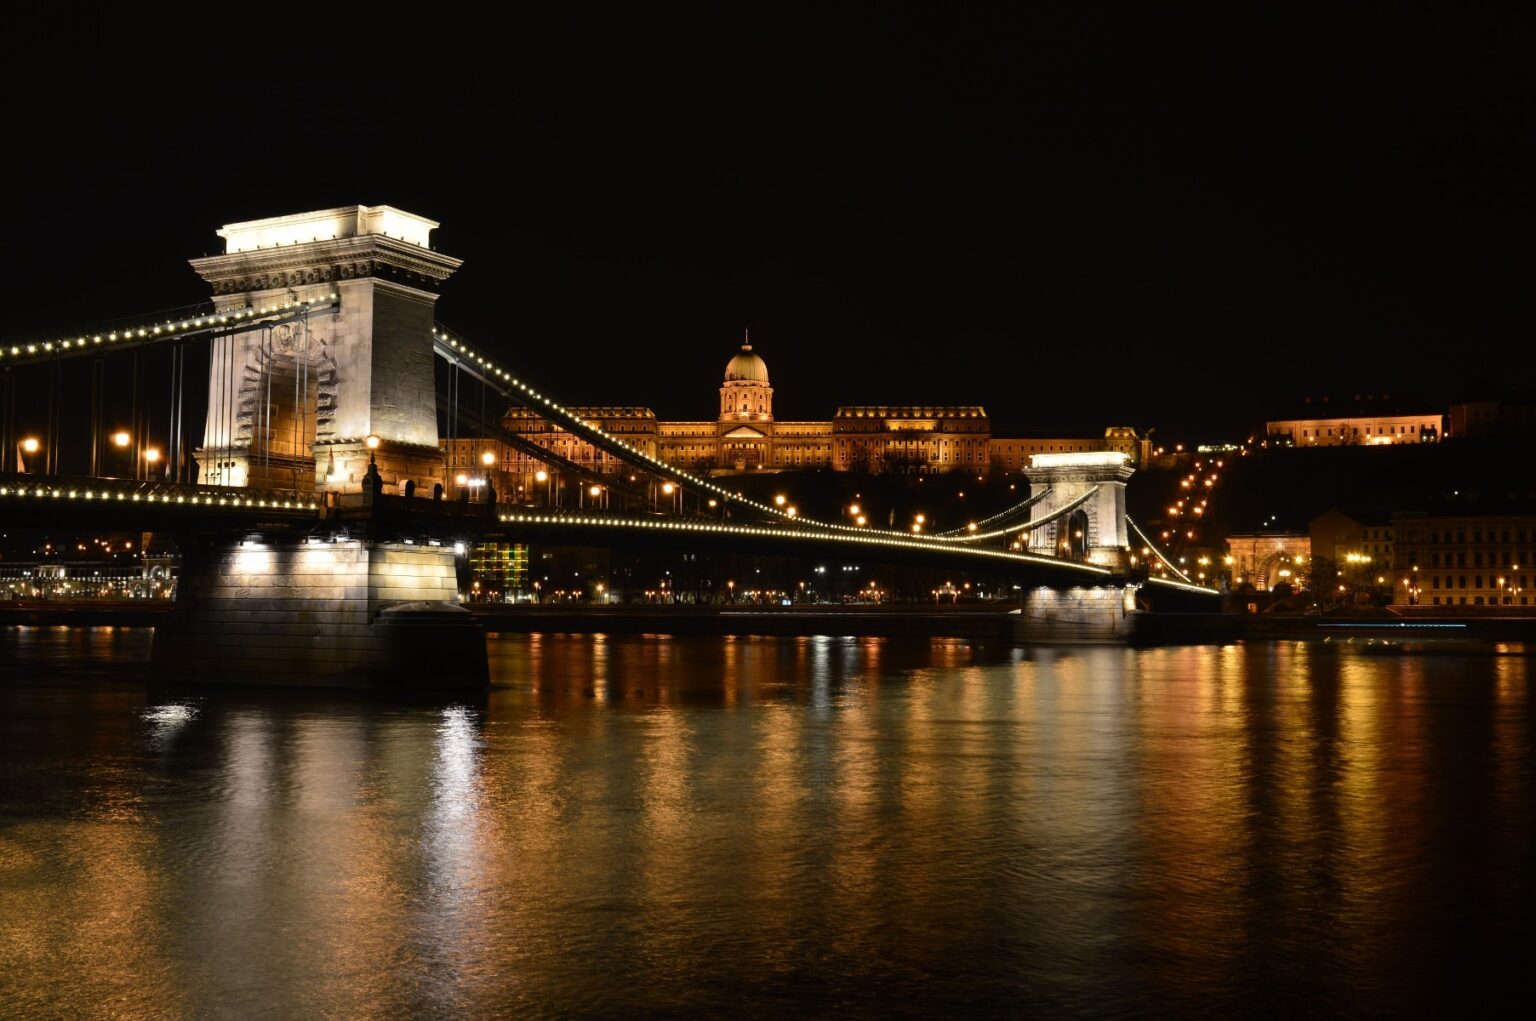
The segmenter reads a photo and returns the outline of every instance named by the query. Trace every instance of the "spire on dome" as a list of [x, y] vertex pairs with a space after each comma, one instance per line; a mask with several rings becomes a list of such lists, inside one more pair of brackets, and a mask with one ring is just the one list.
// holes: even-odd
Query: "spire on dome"
[[768, 384], [769, 380], [767, 367], [762, 358], [752, 350], [749, 331], [744, 330], [743, 339], [740, 351], [732, 357], [726, 368], [725, 382], [748, 382]]

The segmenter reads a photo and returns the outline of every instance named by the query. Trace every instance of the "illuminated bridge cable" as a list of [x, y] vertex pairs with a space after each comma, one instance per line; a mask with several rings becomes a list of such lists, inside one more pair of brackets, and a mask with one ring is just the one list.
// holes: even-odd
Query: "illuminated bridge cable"
[[1053, 510], [1040, 518], [1031, 520], [1020, 525], [1013, 525], [986, 533], [978, 533], [960, 537], [941, 537], [941, 541], [952, 543], [970, 543], [1009, 534], [1029, 532], [1051, 523], [1084, 505], [1098, 492], [1099, 486], [1094, 486], [1071, 502]]
[[232, 309], [214, 310], [177, 319], [143, 323], [139, 326], [85, 333], [55, 340], [44, 340], [0, 345], [0, 364], [31, 364], [113, 350], [139, 347], [202, 336], [220, 336], [243, 332], [265, 325], [274, 325], [298, 320], [310, 313], [336, 311], [339, 306], [339, 293], [331, 292], [323, 297], [310, 300], [293, 300]]
[[963, 527], [934, 534], [938, 536], [958, 536], [975, 533], [972, 529], [980, 530], [1015, 517], [1021, 512], [1043, 500], [1052, 491], [1049, 487], [1040, 493], [1032, 495], [1021, 501], [980, 521], [970, 523]]
[[1150, 550], [1165, 566], [1186, 583], [1208, 591], [1202, 586], [1198, 586], [1189, 577], [1170, 561], [1146, 535], [1127, 513], [1126, 522], [1142, 541], [1145, 549]]
[[440, 327], [434, 330], [434, 346], [438, 354], [514, 402], [538, 411], [543, 417], [627, 464], [669, 479], [688, 488], [716, 496], [725, 504], [748, 508], [798, 530], [822, 529], [837, 532], [860, 533], [867, 530], [791, 516], [779, 509], [749, 498], [691, 474], [643, 452], [579, 417], [575, 413], [532, 388], [463, 341]]
[[761, 524], [739, 524], [709, 520], [636, 518], [591, 514], [534, 513], [514, 511], [499, 516], [500, 523], [554, 528], [630, 530], [656, 534], [669, 533], [702, 537], [717, 535], [779, 539], [834, 544], [847, 547], [919, 550], [930, 553], [939, 552], [975, 560], [1053, 568], [1102, 578], [1114, 575], [1108, 568], [1050, 556], [949, 544], [940, 546], [919, 537], [861, 532], [846, 535]]
[[461, 407], [458, 414], [465, 418], [469, 425], [480, 430], [486, 439], [498, 440], [549, 467], [577, 475], [587, 480], [641, 500], [646, 496], [638, 490], [599, 472], [592, 468], [558, 454], [526, 438], [506, 429], [494, 421], [465, 410]]
[[[1049, 486], [1047, 489], [988, 517], [978, 522], [973, 523], [978, 530], [986, 528], [998, 522], [1010, 518], [1027, 509], [1046, 497], [1052, 491]], [[971, 524], [963, 527], [934, 533], [936, 537], [963, 535], [969, 531]]]

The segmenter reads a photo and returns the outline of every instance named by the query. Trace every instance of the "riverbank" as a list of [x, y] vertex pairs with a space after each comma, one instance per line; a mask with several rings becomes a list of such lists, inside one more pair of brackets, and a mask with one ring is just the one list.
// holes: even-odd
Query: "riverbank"
[[488, 631], [516, 633], [609, 631], [615, 633], [659, 633], [689, 635], [796, 635], [819, 634], [874, 636], [923, 636], [1010, 639], [1017, 616], [997, 607], [954, 607], [849, 605], [753, 606], [748, 605], [700, 606], [591, 606], [587, 605], [543, 606], [490, 604], [469, 606]]
[[[1016, 641], [1020, 616], [1013, 608], [1001, 606], [841, 605], [752, 606], [747, 604], [696, 606], [474, 604], [467, 606], [489, 633], [588, 633], [698, 635], [956, 637], [988, 641]], [[1141, 613], [1136, 619], [1131, 645], [1203, 644], [1264, 640], [1414, 642], [1536, 642], [1536, 617], [1526, 616], [1308, 616], [1264, 614]], [[89, 602], [10, 604], [0, 606], [0, 625], [152, 627], [166, 618], [172, 607], [168, 602]]]

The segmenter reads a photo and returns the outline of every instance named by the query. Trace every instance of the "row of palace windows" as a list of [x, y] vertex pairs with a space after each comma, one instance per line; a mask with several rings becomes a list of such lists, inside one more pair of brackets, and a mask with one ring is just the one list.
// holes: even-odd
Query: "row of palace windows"
[[[1485, 584], [1483, 575], [1472, 575], [1472, 589], [1500, 589], [1499, 581], [1502, 576], [1504, 583], [1503, 588], [1511, 590], [1527, 588], [1528, 576], [1505, 576], [1489, 575]], [[1431, 589], [1452, 588], [1467, 589], [1467, 575], [1445, 576], [1443, 587], [1441, 575], [1432, 575], [1431, 580]], [[1456, 585], [1450, 584], [1455, 577]]]
[[[1486, 541], [1490, 543], [1497, 542], [1508, 543], [1512, 541], [1523, 543], [1527, 541], [1527, 529], [1523, 528], [1510, 529], [1506, 527], [1497, 531], [1492, 528], [1485, 530], [1481, 528], [1471, 529], [1471, 542], [1477, 544]], [[1468, 529], [1460, 528], [1453, 531], [1449, 529], [1444, 530], [1444, 543], [1467, 544]], [[1430, 529], [1428, 542], [1439, 545], [1442, 541], [1442, 532], [1438, 529]], [[1511, 539], [1512, 534], [1516, 537]]]
[[[1432, 605], [1468, 605], [1468, 596], [1453, 597], [1446, 596], [1443, 603], [1441, 597], [1434, 596]], [[1512, 596], [1503, 596], [1502, 605], [1530, 605], [1530, 597], [1522, 595], [1517, 598]], [[1488, 596], [1486, 602], [1484, 596], [1473, 596], [1471, 605], [1500, 605], [1500, 599], [1496, 596]]]
[[[1416, 430], [1414, 426], [1386, 426], [1373, 430], [1372, 426], [1365, 427], [1364, 435], [1413, 435], [1415, 431], [1424, 432], [1433, 431], [1434, 427], [1425, 422], [1419, 425]], [[1341, 426], [1338, 430], [1338, 436], [1362, 435], [1360, 427]], [[1302, 428], [1303, 438], [1312, 437], [1321, 437], [1325, 431], [1320, 427], [1311, 429]], [[1330, 437], [1335, 436], [1335, 428], [1328, 427], [1325, 434]]]
[[[1535, 551], [1527, 549], [1523, 555], [1517, 550], [1489, 551], [1486, 556], [1486, 566], [1500, 566], [1509, 567], [1513, 565], [1526, 564], [1536, 565]], [[1437, 551], [1430, 553], [1430, 567], [1451, 566], [1468, 567], [1468, 555], [1467, 551], [1445, 552], [1443, 566], [1441, 554]], [[1485, 567], [1485, 556], [1483, 551], [1474, 551], [1470, 554], [1472, 567]], [[1410, 564], [1417, 560], [1416, 553], [1409, 557]]]

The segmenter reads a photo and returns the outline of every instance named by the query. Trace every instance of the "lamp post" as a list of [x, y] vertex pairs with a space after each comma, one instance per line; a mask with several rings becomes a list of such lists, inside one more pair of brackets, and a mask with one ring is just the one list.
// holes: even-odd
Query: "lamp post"
[[487, 451], [481, 454], [481, 462], [483, 467], [484, 491], [488, 503], [495, 503], [495, 490], [491, 481], [491, 470], [496, 461], [495, 452]]
[[146, 465], [146, 480], [153, 480], [157, 465], [161, 457], [161, 453], [158, 448], [152, 447], [147, 447], [143, 454]]
[[[41, 442], [35, 436], [28, 436], [21, 440], [19, 446], [22, 453], [29, 456], [37, 454], [41, 448]], [[25, 458], [22, 463], [22, 468], [24, 472], [30, 472], [34, 470]]]
[[545, 507], [549, 506], [550, 501], [549, 488], [549, 474], [545, 469], [540, 469], [535, 472], [534, 478], [536, 482], [544, 484], [545, 488]]
[[125, 454], [131, 443], [131, 436], [128, 431], [119, 429], [110, 436], [111, 445], [119, 452], [117, 461], [113, 468], [117, 471], [125, 470], [122, 458], [132, 456]]
[[380, 437], [375, 434], [370, 434], [365, 437], [365, 445], [369, 452], [369, 461], [364, 480], [364, 489], [365, 499], [370, 501], [382, 493], [382, 479], [378, 471], [376, 461], [376, 452], [381, 442]]

